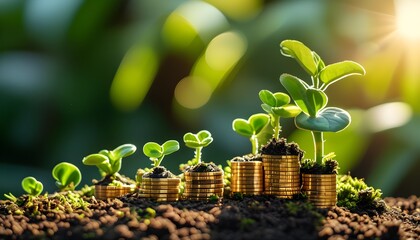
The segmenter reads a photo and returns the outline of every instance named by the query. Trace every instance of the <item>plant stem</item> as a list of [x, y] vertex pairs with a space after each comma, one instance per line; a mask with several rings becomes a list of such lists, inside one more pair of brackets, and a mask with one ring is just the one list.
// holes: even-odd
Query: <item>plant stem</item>
[[252, 138], [251, 136], [250, 140], [252, 144], [252, 154], [255, 155], [258, 153], [259, 143], [258, 144], [258, 139], [256, 135], [252, 135]]
[[201, 153], [202, 147], [197, 147], [195, 151], [195, 157], [197, 164], [201, 163]]
[[272, 117], [273, 115], [273, 123], [272, 121], [274, 128], [274, 132], [273, 136], [277, 141], [279, 138], [281, 130], [280, 121], [280, 117], [276, 115], [273, 114]]
[[322, 160], [324, 153], [324, 147], [323, 132], [312, 131], [313, 140], [314, 142], [315, 160], [318, 164], [322, 164]]

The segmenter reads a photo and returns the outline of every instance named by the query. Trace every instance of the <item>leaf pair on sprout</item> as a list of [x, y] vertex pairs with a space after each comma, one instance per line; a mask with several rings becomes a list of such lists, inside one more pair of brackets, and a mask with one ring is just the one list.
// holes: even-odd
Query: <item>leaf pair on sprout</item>
[[[43, 184], [35, 178], [31, 176], [27, 176], [29, 177], [26, 177], [22, 180], [21, 185], [24, 191], [31, 197], [36, 197], [42, 193], [43, 189]], [[4, 194], [4, 196], [14, 202], [18, 201], [17, 200], [17, 198], [11, 193], [7, 194]]]
[[61, 162], [54, 167], [52, 171], [52, 175], [56, 181], [56, 186], [62, 191], [70, 190], [74, 190], [76, 186], [80, 184], [82, 177], [81, 173], [77, 166], [67, 162]]
[[161, 145], [158, 145], [160, 144], [154, 142], [150, 142], [146, 143], [143, 147], [143, 153], [148, 157], [149, 157], [152, 162], [153, 167], [159, 167], [164, 157], [179, 150], [180, 149], [179, 142], [175, 140], [170, 140], [168, 141], [167, 141]]
[[350, 124], [351, 120], [350, 114], [343, 109], [332, 107], [326, 107], [328, 100], [325, 90], [332, 84], [346, 77], [353, 75], [365, 75], [365, 70], [361, 65], [352, 61], [345, 61], [327, 65], [323, 61], [318, 54], [311, 50], [302, 43], [294, 40], [286, 40], [280, 43], [281, 53], [285, 56], [294, 58], [298, 63], [311, 77], [312, 86], [295, 76], [283, 73], [280, 77], [280, 81], [289, 93], [295, 103], [302, 111], [295, 119], [295, 123], [297, 127], [312, 132], [313, 139], [315, 147], [315, 161], [321, 165], [324, 157], [324, 145], [323, 132], [337, 132], [343, 130]]
[[202, 130], [195, 134], [194, 134], [190, 132], [186, 133], [183, 137], [184, 142], [187, 147], [195, 149], [195, 154], [193, 162], [193, 165], [201, 163], [201, 154], [202, 148], [207, 146], [211, 143], [212, 143], [213, 139], [210, 132], [206, 130]]
[[107, 150], [102, 150], [98, 153], [89, 155], [82, 160], [83, 164], [91, 166], [97, 166], [101, 173], [106, 176], [112, 176], [119, 172], [121, 168], [122, 158], [132, 155], [136, 151], [136, 147], [132, 144], [124, 144], [111, 151]]

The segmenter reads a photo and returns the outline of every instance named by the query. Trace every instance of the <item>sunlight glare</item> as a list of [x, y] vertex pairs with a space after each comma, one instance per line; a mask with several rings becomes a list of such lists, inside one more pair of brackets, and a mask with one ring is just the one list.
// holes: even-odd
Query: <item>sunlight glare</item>
[[397, 31], [403, 36], [409, 39], [415, 39], [420, 40], [420, 1], [416, 0], [396, 0], [395, 2], [397, 22]]

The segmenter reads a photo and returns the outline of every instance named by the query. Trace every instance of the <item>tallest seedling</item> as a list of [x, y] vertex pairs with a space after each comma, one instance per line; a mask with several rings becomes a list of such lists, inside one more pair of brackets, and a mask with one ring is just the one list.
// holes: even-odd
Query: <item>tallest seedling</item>
[[305, 130], [311, 131], [313, 137], [315, 152], [315, 159], [316, 163], [321, 164], [324, 156], [324, 145], [323, 132], [337, 132], [343, 130], [350, 124], [351, 120], [350, 114], [343, 109], [332, 107], [326, 107], [328, 100], [327, 94], [325, 92], [330, 85], [342, 79], [351, 75], [365, 75], [365, 70], [361, 65], [352, 61], [344, 61], [327, 65], [323, 61], [318, 54], [311, 50], [301, 42], [293, 40], [286, 40], [280, 43], [281, 53], [285, 56], [294, 58], [299, 64], [311, 77], [311, 85], [295, 76], [287, 74], [281, 74], [280, 81], [289, 93], [296, 104], [302, 111], [295, 119], [295, 123], [297, 127]]

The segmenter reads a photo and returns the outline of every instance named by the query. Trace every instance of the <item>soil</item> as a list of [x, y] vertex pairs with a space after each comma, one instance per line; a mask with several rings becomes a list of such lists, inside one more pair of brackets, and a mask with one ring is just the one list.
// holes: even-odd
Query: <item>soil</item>
[[300, 149], [298, 144], [294, 142], [288, 143], [286, 138], [281, 138], [278, 140], [274, 138], [272, 138], [268, 143], [261, 148], [261, 152], [262, 154], [273, 155], [297, 155], [301, 157], [304, 155], [304, 151]]
[[190, 167], [187, 167], [186, 170], [188, 172], [218, 172], [222, 171], [218, 166], [213, 163], [202, 163], [204, 162], [200, 163]]
[[111, 185], [115, 182], [118, 182], [122, 184], [123, 185], [127, 185], [127, 186], [135, 184], [135, 181], [123, 175], [121, 175], [118, 173], [114, 174], [116, 175], [109, 175], [105, 176], [102, 180], [98, 181], [99, 180], [94, 180], [92, 181], [94, 185], [99, 185], [106, 186]]
[[158, 203], [145, 199], [139, 198], [136, 192], [117, 199], [110, 199], [103, 201], [92, 198], [84, 198], [86, 205], [73, 210], [67, 205], [60, 204], [61, 198], [56, 195], [50, 196], [40, 196], [29, 201], [28, 196], [21, 196], [18, 201], [27, 202], [20, 207], [8, 200], [0, 201], [0, 239], [163, 239], [327, 239], [420, 239], [420, 199], [415, 196], [407, 198], [384, 198], [388, 206], [387, 211], [351, 212], [341, 207], [334, 207], [329, 210], [325, 209], [316, 209], [310, 204], [303, 200], [287, 200], [266, 196], [245, 197], [239, 200], [225, 199], [215, 203], [195, 201], [183, 201], [167, 203]]
[[324, 163], [320, 164], [310, 159], [306, 159], [302, 161], [301, 166], [301, 173], [312, 174], [338, 174], [339, 165], [337, 161], [332, 159], [327, 159]]
[[249, 155], [239, 156], [238, 156], [232, 159], [231, 161], [236, 162], [241, 162], [258, 161], [262, 161], [262, 158], [260, 154], [255, 155], [251, 154], [247, 154]]
[[159, 167], [154, 167], [151, 172], [148, 172], [142, 175], [143, 178], [176, 178], [176, 176], [164, 167], [162, 166], [157, 166]]

